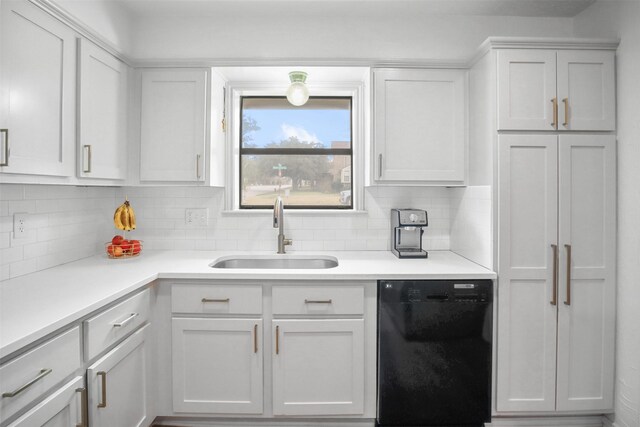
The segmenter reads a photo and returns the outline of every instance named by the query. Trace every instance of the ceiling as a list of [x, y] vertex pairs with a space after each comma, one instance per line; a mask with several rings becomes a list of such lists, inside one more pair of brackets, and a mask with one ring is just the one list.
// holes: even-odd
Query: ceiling
[[574, 17], [596, 1], [594, 0], [111, 0], [119, 3], [132, 14], [138, 17], [181, 17], [211, 15], [240, 10], [246, 13], [260, 13], [264, 11], [274, 12], [280, 10], [287, 14], [313, 11], [318, 12], [327, 11], [334, 12], [338, 11], [355, 15], [364, 8], [385, 9], [387, 13], [392, 14], [394, 9], [405, 8], [425, 15], [466, 15], [544, 17]]

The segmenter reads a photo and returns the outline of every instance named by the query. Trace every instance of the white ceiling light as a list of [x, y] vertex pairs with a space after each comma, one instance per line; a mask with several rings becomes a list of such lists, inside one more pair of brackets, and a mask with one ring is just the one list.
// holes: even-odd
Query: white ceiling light
[[308, 101], [309, 97], [309, 93], [308, 89], [305, 84], [307, 76], [307, 72], [294, 71], [289, 73], [291, 84], [287, 90], [286, 95], [287, 99], [292, 105], [297, 106], [302, 106]]

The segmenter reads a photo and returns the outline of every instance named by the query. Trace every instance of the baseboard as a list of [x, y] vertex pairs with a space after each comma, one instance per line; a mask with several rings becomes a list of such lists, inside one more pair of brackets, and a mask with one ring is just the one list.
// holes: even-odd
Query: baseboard
[[[605, 417], [598, 415], [596, 416], [566, 416], [544, 417], [506, 417], [502, 418], [494, 417], [491, 424], [486, 424], [486, 427], [603, 427]], [[610, 425], [608, 427], [614, 427]]]
[[154, 420], [152, 426], [165, 427], [266, 427], [374, 427], [375, 422], [371, 419], [366, 420], [310, 419], [298, 420], [300, 419], [240, 419], [207, 419], [187, 418], [165, 417], [159, 417]]

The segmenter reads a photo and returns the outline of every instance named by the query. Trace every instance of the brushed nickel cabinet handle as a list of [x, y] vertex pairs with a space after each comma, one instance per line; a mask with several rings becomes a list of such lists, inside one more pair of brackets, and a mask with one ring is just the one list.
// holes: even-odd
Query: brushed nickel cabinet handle
[[81, 423], [76, 425], [76, 427], [88, 427], [88, 417], [87, 413], [88, 401], [87, 392], [86, 388], [78, 388], [75, 390], [81, 394]]
[[86, 168], [83, 169], [83, 173], [91, 173], [92, 161], [92, 149], [91, 145], [84, 145], [83, 148], [87, 153], [87, 163]]
[[197, 179], [200, 179], [201, 177], [200, 168], [200, 164], [201, 156], [202, 155], [198, 154], [196, 156], [196, 171]]
[[558, 105], [557, 98], [554, 97], [551, 101], [553, 105], [553, 121], [551, 124], [552, 127], [554, 127], [554, 129], [557, 129], [558, 121]]
[[116, 323], [113, 324], [113, 327], [119, 328], [125, 326], [136, 318], [139, 314], [137, 313], [131, 313], [131, 315], [124, 320], [120, 322]]
[[4, 151], [3, 160], [1, 164], [0, 162], [0, 166], [8, 166], [9, 164], [9, 134], [8, 129], [0, 129], [0, 135], [3, 135]]
[[553, 282], [552, 299], [550, 303], [551, 305], [556, 306], [557, 304], [557, 296], [558, 274], [558, 246], [554, 244], [551, 245], [553, 252]]
[[18, 395], [26, 390], [34, 384], [46, 376], [52, 373], [52, 369], [46, 368], [40, 370], [39, 374], [34, 378], [18, 388], [12, 392], [8, 392], [2, 393], [2, 398], [10, 398], [14, 397]]
[[220, 299], [216, 299], [202, 298], [201, 301], [203, 303], [208, 303], [217, 302], [226, 303], [230, 302], [230, 298]]
[[332, 304], [332, 299], [324, 300], [311, 300], [305, 299], [305, 304]]
[[279, 326], [276, 326], [276, 334], [275, 341], [276, 351], [276, 355], [280, 354], [279, 353]]
[[383, 170], [382, 172], [383, 162], [383, 155], [381, 154], [379, 154], [379, 171], [378, 178], [381, 178], [382, 176]]
[[258, 332], [258, 326], [256, 323], [254, 326], [254, 353], [257, 353], [258, 351], [258, 340], [257, 336]]
[[102, 381], [101, 382], [101, 400], [96, 407], [101, 408], [105, 408], [107, 405], [107, 398], [106, 394], [107, 394], [106, 372], [102, 371], [98, 372], [97, 371], [97, 376], [101, 377]]
[[564, 98], [562, 101], [564, 104], [564, 119], [563, 126], [567, 127], [569, 124], [569, 109], [568, 98]]
[[566, 301], [563, 303], [568, 306], [571, 305], [571, 254], [572, 256], [571, 249], [571, 245], [565, 244], [564, 247], [566, 248], [567, 254], [567, 267], [566, 265], [567, 271], [567, 276]]

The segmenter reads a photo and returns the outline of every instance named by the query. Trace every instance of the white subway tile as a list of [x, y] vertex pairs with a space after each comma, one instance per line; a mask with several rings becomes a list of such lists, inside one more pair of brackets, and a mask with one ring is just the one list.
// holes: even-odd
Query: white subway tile
[[32, 200], [26, 201], [9, 201], [8, 210], [8, 215], [12, 215], [15, 213], [27, 213], [31, 214], [36, 213], [36, 202]]
[[21, 261], [10, 264], [10, 278], [14, 278], [20, 276], [38, 271], [36, 259], [30, 259]]
[[17, 200], [24, 200], [24, 185], [18, 184], [0, 184], [0, 201]]
[[5, 265], [24, 260], [23, 259], [23, 246], [15, 247], [0, 249], [0, 265]]
[[0, 235], [0, 249], [5, 249], [10, 247], [11, 237], [11, 233], [9, 232], [1, 232]]

